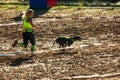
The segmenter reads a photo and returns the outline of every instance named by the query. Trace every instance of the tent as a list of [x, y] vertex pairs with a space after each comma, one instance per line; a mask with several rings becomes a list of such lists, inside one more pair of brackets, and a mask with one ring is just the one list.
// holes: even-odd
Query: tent
[[57, 0], [30, 0], [30, 8], [46, 8], [51, 7], [57, 5]]

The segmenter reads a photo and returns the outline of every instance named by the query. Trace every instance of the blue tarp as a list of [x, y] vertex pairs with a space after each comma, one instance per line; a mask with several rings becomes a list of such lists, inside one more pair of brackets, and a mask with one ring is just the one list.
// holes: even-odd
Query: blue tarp
[[47, 0], [30, 0], [30, 8], [47, 8]]

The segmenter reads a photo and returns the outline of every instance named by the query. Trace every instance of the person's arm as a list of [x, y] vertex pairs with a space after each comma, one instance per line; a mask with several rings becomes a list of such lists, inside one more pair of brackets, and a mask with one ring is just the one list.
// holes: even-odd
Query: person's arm
[[38, 28], [40, 27], [34, 24], [33, 23], [32, 19], [31, 18], [27, 18], [29, 19], [25, 20], [31, 24], [33, 28]]

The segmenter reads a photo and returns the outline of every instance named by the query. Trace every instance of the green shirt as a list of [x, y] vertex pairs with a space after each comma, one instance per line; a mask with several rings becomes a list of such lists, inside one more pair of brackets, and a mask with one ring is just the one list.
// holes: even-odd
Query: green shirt
[[32, 25], [28, 22], [27, 23], [27, 19], [33, 20], [29, 17], [25, 17], [23, 21], [23, 28], [26, 29], [32, 29]]

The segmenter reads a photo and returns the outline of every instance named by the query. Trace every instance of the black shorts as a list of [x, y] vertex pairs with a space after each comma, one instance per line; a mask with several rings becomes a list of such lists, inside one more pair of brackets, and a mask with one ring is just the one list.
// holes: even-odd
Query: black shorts
[[33, 32], [23, 32], [22, 36], [23, 34], [23, 42], [26, 48], [28, 44], [28, 42], [29, 40], [32, 46], [35, 46], [35, 38]]

